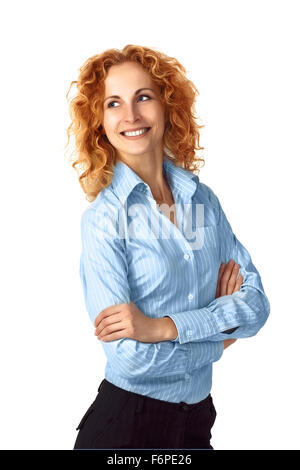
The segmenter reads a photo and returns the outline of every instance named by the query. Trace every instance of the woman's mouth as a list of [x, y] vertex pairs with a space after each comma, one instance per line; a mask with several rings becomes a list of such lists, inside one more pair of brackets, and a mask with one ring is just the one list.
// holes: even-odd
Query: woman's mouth
[[151, 128], [152, 127], [148, 127], [144, 129], [148, 129], [147, 130], [140, 134], [136, 135], [131, 135], [133, 136], [127, 135], [125, 135], [124, 132], [121, 132], [121, 135], [125, 138], [131, 140], [136, 140], [142, 138], [146, 135], [147, 135], [149, 131]]

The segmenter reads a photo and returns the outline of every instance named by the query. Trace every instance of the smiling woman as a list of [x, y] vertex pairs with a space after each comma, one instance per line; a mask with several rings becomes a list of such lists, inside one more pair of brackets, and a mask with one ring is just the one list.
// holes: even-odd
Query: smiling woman
[[81, 217], [82, 252], [80, 259], [80, 272], [86, 308], [107, 358], [105, 373], [94, 402], [90, 405], [77, 426], [78, 433], [74, 448], [182, 448], [213, 449], [210, 440], [216, 412], [210, 393], [212, 382], [212, 364], [220, 359], [225, 349], [239, 338], [254, 336], [264, 324], [269, 314], [269, 304], [258, 273], [248, 252], [234, 234], [216, 195], [195, 173], [202, 159], [195, 156], [199, 146], [199, 125], [195, 122], [194, 108], [197, 89], [185, 76], [185, 69], [177, 60], [145, 47], [128, 45], [122, 51], [111, 49], [88, 59], [81, 68], [77, 83], [78, 93], [70, 103], [71, 124], [68, 129], [68, 137], [74, 132], [77, 158], [71, 165], [84, 169], [78, 180], [91, 203]]
[[[148, 72], [143, 69], [140, 64], [132, 62], [125, 63], [111, 67], [105, 81], [105, 94], [109, 99], [105, 98], [106, 103], [103, 108], [103, 129], [108, 140], [118, 152], [119, 159], [132, 165], [138, 170], [147, 165], [148, 171], [152, 166], [157, 173], [162, 161], [163, 148], [162, 148], [165, 125], [164, 106], [160, 97], [159, 87], [153, 81]], [[164, 192], [165, 188], [162, 181], [161, 185], [158, 176], [157, 187], [153, 187], [154, 193]], [[145, 96], [141, 93], [145, 90], [150, 94]], [[127, 144], [131, 141], [135, 141], [133, 145]], [[114, 101], [109, 100], [114, 97]], [[111, 104], [116, 105], [111, 108]]]
[[[68, 145], [72, 134], [75, 138], [75, 152], [70, 153], [70, 161], [74, 169], [79, 170], [79, 182], [90, 203], [96, 198], [100, 191], [109, 186], [113, 177], [114, 163], [123, 157], [123, 161], [128, 161], [129, 151], [131, 155], [148, 155], [147, 160], [158, 144], [161, 149], [155, 151], [156, 157], [164, 151], [179, 165], [190, 171], [198, 171], [205, 159], [196, 156], [196, 151], [204, 149], [199, 144], [199, 129], [204, 126], [197, 124], [194, 113], [194, 104], [198, 91], [194, 84], [185, 77], [185, 68], [174, 58], [169, 57], [161, 52], [140, 46], [128, 45], [121, 50], [111, 49], [91, 57], [80, 68], [80, 73], [77, 81], [72, 81], [67, 96], [72, 86], [76, 84], [78, 92], [70, 102], [69, 109], [72, 121], [67, 130]], [[145, 137], [127, 136], [120, 134], [125, 131], [134, 131], [145, 127], [150, 128]], [[161, 178], [152, 190], [164, 197], [167, 185]], [[137, 144], [129, 147], [131, 141]]]

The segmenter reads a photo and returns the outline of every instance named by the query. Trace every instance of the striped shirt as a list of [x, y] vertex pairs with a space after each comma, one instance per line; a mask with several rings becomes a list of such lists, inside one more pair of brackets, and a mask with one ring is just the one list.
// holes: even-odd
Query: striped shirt
[[[267, 320], [270, 310], [270, 305], [264, 291], [260, 276], [248, 252], [234, 234], [217, 197], [209, 187], [200, 181], [198, 176], [178, 166], [164, 154], [163, 171], [172, 192], [176, 210], [176, 227], [157, 205], [150, 188], [128, 165], [120, 161], [115, 164], [111, 184], [100, 192], [97, 197], [84, 211], [81, 218], [81, 230], [82, 250], [80, 260], [80, 274], [86, 308], [92, 323], [101, 311], [110, 306], [132, 301], [147, 316], [153, 318], [170, 317], [177, 327], [178, 335], [176, 339], [154, 343], [144, 343], [127, 337], [112, 341], [101, 341], [106, 356], [105, 379], [123, 389], [165, 401], [195, 403], [206, 398], [210, 392], [212, 384], [212, 363], [220, 359], [224, 349], [223, 339], [249, 337], [255, 335]], [[226, 263], [231, 259], [239, 264], [243, 282], [238, 292], [215, 298], [219, 268], [222, 261]]]

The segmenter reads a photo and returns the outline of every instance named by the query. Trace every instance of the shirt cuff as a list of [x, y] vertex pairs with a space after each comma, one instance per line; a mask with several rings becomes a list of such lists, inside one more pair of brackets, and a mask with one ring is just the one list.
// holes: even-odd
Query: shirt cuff
[[[189, 315], [185, 316], [182, 312], [171, 314], [165, 315], [171, 318], [174, 322], [176, 326], [178, 333], [177, 337], [171, 341], [175, 342], [179, 342], [180, 344], [184, 344], [189, 342], [204, 341], [209, 337], [219, 333], [219, 327], [216, 320], [208, 308], [204, 308], [200, 309], [196, 309], [193, 311], [188, 311]], [[191, 321], [194, 315], [196, 321]], [[191, 323], [193, 324], [193, 328], [190, 327]]]

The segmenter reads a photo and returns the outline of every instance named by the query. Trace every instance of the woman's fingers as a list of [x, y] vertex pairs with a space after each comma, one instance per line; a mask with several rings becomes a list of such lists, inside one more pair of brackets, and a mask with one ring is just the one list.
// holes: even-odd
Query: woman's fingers
[[235, 292], [239, 291], [241, 286], [243, 282], [243, 277], [240, 273], [236, 281], [235, 287], [233, 292]]
[[225, 349], [235, 342], [238, 339], [234, 338], [229, 338], [231, 339], [223, 340], [224, 345], [224, 349]]
[[239, 265], [235, 263], [233, 266], [232, 271], [227, 284], [227, 295], [231, 295], [234, 291], [236, 284], [238, 274], [239, 270]]
[[122, 314], [116, 313], [108, 316], [102, 320], [101, 321], [95, 330], [94, 334], [100, 339], [101, 337], [105, 335], [121, 329], [124, 328], [124, 319]]
[[220, 296], [228, 295], [227, 293], [227, 289], [228, 283], [232, 273], [233, 268], [235, 264], [234, 260], [232, 258], [227, 264], [220, 282]]
[[243, 282], [243, 276], [239, 272], [239, 265], [232, 259], [225, 263], [221, 263], [219, 270], [217, 284], [216, 293], [215, 298], [226, 295], [230, 295], [234, 292], [238, 292]]
[[219, 269], [219, 271], [217, 283], [216, 293], [215, 298], [220, 297], [220, 281], [224, 272], [224, 271], [226, 267], [226, 263], [221, 263], [221, 265]]

